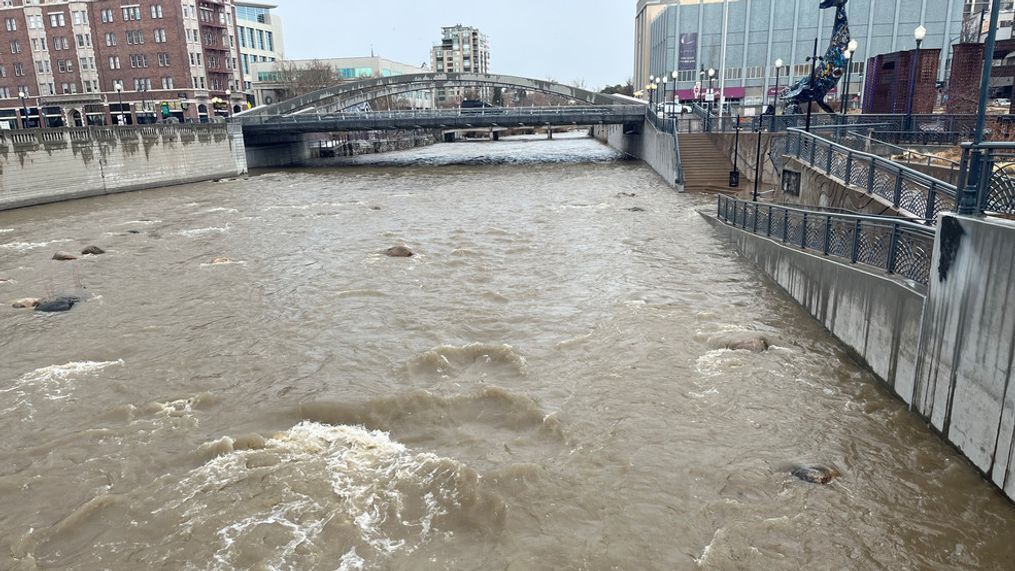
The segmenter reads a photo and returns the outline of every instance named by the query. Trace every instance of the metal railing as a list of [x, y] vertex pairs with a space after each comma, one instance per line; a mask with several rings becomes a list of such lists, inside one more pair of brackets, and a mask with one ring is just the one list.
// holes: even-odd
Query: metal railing
[[880, 138], [882, 133], [871, 130], [866, 132], [850, 131], [835, 138], [836, 142], [857, 150], [880, 156], [887, 159], [901, 162], [907, 166], [917, 166], [937, 169], [937, 177], [951, 184], [957, 184], [961, 165], [959, 161], [953, 160], [946, 157], [896, 145]]
[[462, 108], [431, 110], [412, 110], [360, 112], [319, 113], [311, 112], [283, 115], [243, 115], [230, 120], [246, 125], [274, 123], [304, 123], [326, 121], [332, 122], [351, 121], [433, 119], [455, 119], [475, 117], [524, 117], [529, 118], [566, 116], [641, 115], [650, 115], [643, 105], [612, 105], [604, 106], [514, 107]]
[[848, 263], [868, 266], [912, 281], [923, 286], [929, 283], [934, 249], [935, 231], [923, 225], [892, 218], [827, 213], [741, 200], [726, 196], [718, 196], [718, 218], [725, 223], [752, 233], [765, 236], [797, 248]]
[[226, 135], [229, 129], [225, 123], [208, 124], [152, 124], [128, 126], [100, 126], [20, 129], [0, 131], [0, 148], [11, 146], [33, 146], [69, 143], [81, 143], [93, 141], [107, 141], [170, 138], [184, 138], [191, 139], [197, 136]]
[[[840, 114], [812, 113], [811, 128], [840, 128], [863, 125], [879, 124], [879, 130], [894, 133], [903, 141], [909, 138], [916, 142], [923, 140], [949, 140], [969, 135], [975, 127], [975, 115], [953, 115], [933, 114], [913, 115], [907, 131], [907, 115], [897, 114], [849, 114], [844, 116]], [[730, 132], [736, 129], [738, 117], [727, 114], [721, 117], [713, 110], [711, 114], [699, 105], [692, 104], [692, 113], [681, 115], [680, 131], [688, 132]], [[741, 129], [779, 131], [806, 127], [807, 114], [784, 114], [739, 117]]]
[[[1008, 217], [1015, 217], [1015, 143], [1007, 142], [990, 142], [977, 145], [970, 143], [963, 144], [962, 164], [958, 187], [968, 193], [967, 187], [971, 189], [975, 188], [975, 196], [970, 197], [975, 203], [975, 213]], [[980, 167], [978, 180], [970, 181], [970, 166], [973, 153], [979, 154]]]
[[951, 184], [879, 156], [863, 152], [798, 129], [790, 129], [786, 137], [786, 155], [794, 157], [829, 177], [844, 184], [862, 189], [869, 194], [882, 198], [901, 212], [911, 214], [914, 218], [935, 219], [939, 213], [955, 210], [957, 203], [957, 187]]

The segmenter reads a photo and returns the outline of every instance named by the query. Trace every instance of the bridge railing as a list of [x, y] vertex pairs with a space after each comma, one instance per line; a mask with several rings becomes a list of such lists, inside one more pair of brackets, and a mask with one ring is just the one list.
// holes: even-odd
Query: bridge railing
[[[975, 115], [951, 115], [935, 114], [913, 115], [910, 129], [906, 130], [906, 114], [838, 114], [812, 113], [811, 126], [815, 128], [847, 127], [863, 125], [879, 124], [879, 131], [894, 133], [897, 140], [891, 142], [951, 141], [955, 144], [956, 138], [968, 137], [975, 126]], [[679, 129], [683, 132], [734, 132], [738, 123], [742, 130], [753, 130], [784, 131], [795, 128], [806, 128], [807, 114], [793, 114], [749, 116], [724, 115], [720, 117], [713, 109], [711, 114], [705, 109], [694, 103], [691, 107], [692, 112], [681, 115]]]
[[790, 129], [787, 134], [785, 155], [795, 158], [843, 184], [859, 188], [890, 203], [896, 209], [921, 219], [934, 220], [939, 213], [955, 210], [957, 203], [957, 187], [953, 185], [892, 161], [870, 153], [863, 152], [798, 129]]
[[932, 228], [895, 218], [828, 213], [736, 199], [728, 196], [719, 196], [717, 217], [727, 224], [798, 248], [847, 263], [868, 266], [912, 281], [923, 286], [929, 284], [934, 248], [935, 233]]
[[246, 115], [235, 118], [234, 121], [247, 125], [253, 125], [283, 123], [294, 123], [355, 121], [415, 119], [455, 119], [475, 117], [499, 117], [503, 116], [532, 118], [562, 116], [561, 115], [599, 117], [606, 115], [645, 115], [645, 107], [641, 105], [611, 105], [609, 106], [576, 106], [461, 108], [429, 110], [411, 110], [325, 113], [308, 112], [280, 115]]

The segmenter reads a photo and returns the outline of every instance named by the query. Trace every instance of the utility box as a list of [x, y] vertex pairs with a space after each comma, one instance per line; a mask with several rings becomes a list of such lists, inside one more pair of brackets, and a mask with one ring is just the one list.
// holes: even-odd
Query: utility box
[[740, 174], [738, 170], [734, 170], [729, 172], [729, 187], [733, 188], [737, 188], [739, 186]]

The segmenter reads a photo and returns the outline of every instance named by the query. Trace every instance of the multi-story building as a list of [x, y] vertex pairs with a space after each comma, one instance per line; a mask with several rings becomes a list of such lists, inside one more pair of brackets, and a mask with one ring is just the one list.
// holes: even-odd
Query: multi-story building
[[251, 104], [257, 104], [252, 88], [255, 77], [251, 70], [251, 64], [273, 62], [284, 59], [284, 47], [282, 19], [271, 11], [278, 7], [272, 4], [266, 4], [236, 0], [236, 22], [244, 89]]
[[[252, 62], [250, 68], [254, 80], [250, 91], [257, 105], [269, 105], [280, 101], [292, 95], [293, 88], [300, 89], [300, 85], [286, 85], [287, 82], [300, 83], [299, 78], [300, 70], [307, 70], [319, 66], [325, 66], [330, 74], [328, 78], [314, 78], [314, 82], [322, 82], [332, 84], [365, 79], [424, 73], [425, 69], [375, 56], [308, 60], [291, 60], [272, 62]], [[413, 108], [428, 108], [432, 105], [430, 93], [417, 92], [403, 95], [399, 98], [408, 101]], [[283, 71], [279, 69], [280, 64], [286, 66], [287, 70]]]
[[76, 126], [108, 124], [152, 123], [171, 116], [180, 121], [205, 121], [216, 115], [227, 115], [244, 101], [235, 33], [235, 13], [233, 0], [137, 0], [131, 4], [110, 0], [7, 0], [0, 4], [0, 18], [5, 22], [0, 30], [0, 128]]
[[[819, 56], [827, 49], [835, 15], [835, 9], [820, 10], [818, 0], [639, 0], [636, 30], [636, 86], [647, 85], [650, 75], [669, 77], [677, 71], [676, 92], [681, 99], [693, 99], [697, 82], [701, 81], [703, 68], [716, 70], [713, 88], [725, 90], [720, 94], [727, 100], [757, 109], [774, 95], [776, 74], [775, 61], [781, 59], [785, 65], [780, 71], [780, 88], [808, 75], [812, 66], [808, 61], [817, 38]], [[851, 0], [846, 6], [852, 38], [858, 41], [859, 47], [852, 59], [850, 93], [857, 96], [862, 90], [865, 63], [872, 56], [915, 48], [914, 30], [922, 24], [928, 31], [922, 47], [941, 49], [940, 79], [944, 81], [951, 55], [950, 47], [961, 35], [965, 5], [964, 0], [900, 0], [895, 2], [874, 0]], [[671, 98], [674, 84], [671, 78], [667, 86]], [[727, 45], [723, 49], [724, 31]]]
[[[490, 73], [490, 50], [488, 37], [476, 28], [459, 25], [442, 28], [442, 38], [440, 42], [435, 43], [431, 51], [431, 69], [438, 73]], [[444, 102], [454, 98], [460, 99], [464, 94], [460, 89], [444, 89], [437, 92], [437, 101]]]

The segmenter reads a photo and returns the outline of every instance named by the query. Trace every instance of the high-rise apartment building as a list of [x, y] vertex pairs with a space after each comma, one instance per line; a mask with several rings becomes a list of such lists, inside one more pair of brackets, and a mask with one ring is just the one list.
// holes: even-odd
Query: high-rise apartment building
[[272, 12], [277, 5], [242, 1], [236, 0], [236, 28], [240, 52], [240, 61], [243, 78], [243, 90], [252, 104], [256, 104], [253, 94], [253, 84], [257, 79], [251, 68], [253, 64], [274, 62], [284, 59], [284, 47], [282, 21], [280, 17]]
[[111, 124], [153, 123], [167, 115], [181, 121], [205, 121], [214, 116], [224, 116], [240, 108], [245, 99], [239, 64], [234, 0], [136, 0], [128, 4], [120, 0], [4, 0], [0, 8], [0, 128], [76, 126]]
[[[489, 41], [487, 35], [480, 32], [477, 28], [459, 25], [442, 28], [442, 38], [440, 42], [435, 43], [431, 51], [431, 69], [437, 73], [489, 73], [490, 67], [490, 54]], [[438, 91], [437, 96], [438, 100], [443, 102], [453, 98], [461, 98], [464, 94], [458, 89], [447, 89]]]

